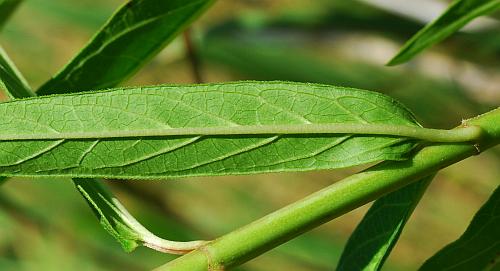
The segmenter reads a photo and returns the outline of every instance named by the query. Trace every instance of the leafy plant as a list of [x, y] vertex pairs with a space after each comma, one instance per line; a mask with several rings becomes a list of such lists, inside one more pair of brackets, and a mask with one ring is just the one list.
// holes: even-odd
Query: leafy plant
[[[379, 270], [385, 262], [418, 202], [439, 170], [498, 145], [500, 141], [500, 107], [465, 121], [452, 130], [423, 128], [407, 108], [388, 96], [376, 92], [329, 85], [280, 81], [249, 81], [188, 85], [167, 85], [132, 87], [117, 87], [155, 55], [213, 2], [208, 0], [172, 1], [148, 0], [131, 0], [121, 7], [80, 52], [58, 73], [34, 92], [4, 50], [0, 50], [0, 86], [13, 100], [0, 104], [0, 177], [70, 177], [105, 229], [129, 252], [141, 245], [163, 252], [183, 255], [156, 270], [219, 270], [235, 267], [301, 234], [369, 202], [376, 200], [350, 238], [339, 261], [338, 270]], [[195, 176], [211, 176], [333, 169], [378, 163], [248, 225], [212, 241], [175, 242], [160, 238], [140, 224], [100, 180], [90, 178], [125, 179], [164, 179]], [[463, 236], [428, 260], [421, 269], [447, 268], [465, 271], [475, 265], [484, 269], [491, 267], [498, 256], [498, 242], [489, 240], [498, 236], [498, 227], [494, 227], [499, 195], [498, 190], [480, 210]], [[455, 1], [441, 17], [416, 34], [389, 64], [398, 64], [456, 31], [474, 18], [500, 8], [499, 1], [462, 1]], [[0, 14], [10, 14], [13, 9], [10, 1], [0, 2]], [[464, 260], [460, 265], [453, 262], [459, 257]]]

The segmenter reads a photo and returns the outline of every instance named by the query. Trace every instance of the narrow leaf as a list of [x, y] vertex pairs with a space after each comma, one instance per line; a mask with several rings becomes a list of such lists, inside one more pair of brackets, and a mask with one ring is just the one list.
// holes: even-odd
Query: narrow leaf
[[98, 218], [102, 226], [116, 239], [117, 239], [125, 251], [129, 252], [135, 249], [137, 246], [142, 245], [164, 252], [179, 254], [185, 253], [198, 247], [204, 243], [204, 241], [183, 242], [175, 242], [162, 239], [154, 235], [141, 225], [125, 208], [109, 191], [106, 187], [92, 179], [75, 179], [74, 182], [78, 190], [86, 200]]
[[0, 89], [2, 89], [7, 93], [10, 98], [22, 98], [31, 97], [35, 96], [33, 92], [24, 78], [10, 59], [1, 46], [0, 48]]
[[142, 66], [210, 5], [213, 0], [132, 0], [119, 9], [78, 55], [53, 78], [38, 89], [39, 95], [74, 92], [114, 87], [130, 76]]
[[22, 1], [23, 0], [0, 0], [0, 28], [4, 27], [3, 26], [13, 13], [18, 6]]
[[[118, 89], [92, 93], [42, 97], [0, 104], [0, 114], [6, 117], [0, 119], [0, 138], [47, 134], [48, 138], [61, 134], [63, 139], [31, 140], [0, 140], [0, 174], [6, 176], [53, 176], [131, 178], [157, 178], [208, 175], [242, 174], [262, 172], [297, 171], [338, 168], [385, 160], [402, 160], [416, 143], [405, 138], [383, 135], [376, 136], [344, 134], [287, 134], [286, 130], [277, 134], [252, 134], [251, 128], [305, 124], [380, 124], [418, 127], [411, 113], [394, 100], [379, 93], [324, 85], [280, 82], [238, 82], [233, 83], [186, 86], [160, 86]], [[223, 135], [194, 135], [187, 132], [204, 127]], [[250, 127], [245, 135], [224, 135], [232, 127]], [[167, 136], [154, 136], [157, 131], [180, 131], [182, 127], [187, 135]], [[88, 134], [101, 135], [103, 138], [95, 137], [84, 138]], [[121, 137], [126, 133], [133, 137]], [[65, 139], [66, 135], [73, 138]]]
[[498, 259], [500, 251], [500, 185], [488, 200], [475, 215], [470, 224], [462, 236], [458, 239], [445, 247], [425, 262], [419, 270], [425, 271], [430, 270], [452, 270], [456, 271], [463, 270], [488, 270], [498, 263]]
[[350, 237], [341, 256], [337, 270], [380, 270], [398, 240], [401, 233], [405, 225], [429, 184], [434, 176], [432, 175], [389, 194], [375, 201], [354, 231]]
[[439, 18], [429, 24], [411, 38], [389, 62], [388, 65], [396, 65], [406, 62], [426, 48], [441, 41], [452, 34], [457, 31], [475, 18], [492, 12], [495, 10], [500, 8], [500, 0], [455, 0], [450, 6]]

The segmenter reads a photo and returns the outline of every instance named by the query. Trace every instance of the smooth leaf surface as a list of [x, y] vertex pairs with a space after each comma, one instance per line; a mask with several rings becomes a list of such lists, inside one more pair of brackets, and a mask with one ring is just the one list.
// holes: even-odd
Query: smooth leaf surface
[[3, 26], [10, 17], [14, 11], [22, 1], [23, 0], [0, 0], [0, 28], [4, 27]]
[[214, 0], [133, 0], [128, 2], [116, 12], [113, 16], [77, 56], [70, 61], [57, 75], [46, 83], [36, 92], [41, 95], [74, 92], [113, 87], [122, 82], [142, 66], [210, 5]]
[[401, 49], [396, 56], [389, 61], [388, 65], [395, 65], [403, 63], [407, 61], [426, 48], [441, 41], [457, 31], [475, 18], [489, 13], [500, 8], [500, 0], [457, 0], [450, 5], [450, 6], [439, 18], [429, 24], [411, 38]]
[[452, 270], [457, 271], [461, 270], [465, 271], [470, 270], [490, 270], [498, 260], [500, 249], [500, 185], [484, 205], [480, 209], [474, 217], [466, 230], [460, 238], [445, 247], [425, 262], [419, 270], [425, 271], [429, 270]]
[[[6, 117], [0, 120], [0, 134], [103, 132], [110, 136], [121, 131], [157, 129], [260, 125], [327, 123], [387, 124], [417, 126], [416, 122], [410, 112], [389, 97], [373, 92], [322, 85], [280, 82], [237, 82], [221, 84], [182, 86], [160, 86], [118, 89], [93, 93], [42, 97], [0, 104], [0, 113]], [[0, 141], [0, 173], [5, 176], [47, 176], [145, 178], [210, 175], [242, 174], [262, 172], [299, 171], [345, 167], [383, 160], [401, 160], [415, 145], [415, 141], [399, 137], [340, 134], [284, 135], [259, 135], [206, 136], [186, 136], [115, 138]]]
[[336, 270], [380, 270], [398, 240], [401, 233], [405, 225], [425, 191], [435, 175], [432, 175], [389, 194], [375, 201], [351, 235], [342, 254]]

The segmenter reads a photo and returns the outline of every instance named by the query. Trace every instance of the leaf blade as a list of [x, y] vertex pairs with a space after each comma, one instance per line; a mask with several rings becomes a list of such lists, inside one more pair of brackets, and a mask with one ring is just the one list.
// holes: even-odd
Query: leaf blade
[[388, 63], [389, 66], [401, 64], [407, 61], [428, 47], [444, 39], [460, 29], [475, 18], [489, 13], [500, 8], [500, 0], [457, 0], [451, 4], [447, 10], [438, 18], [429, 24], [412, 37]]
[[43, 85], [37, 91], [39, 95], [65, 93], [107, 88], [115, 86], [130, 76], [134, 73], [178, 34], [183, 29], [203, 12], [214, 0], [192, 0], [188, 1], [180, 0], [169, 1], [157, 0], [148, 0], [146, 1], [130, 1], [120, 8], [113, 16], [75, 58], [70, 61], [58, 74]]
[[[228, 126], [295, 124], [307, 122], [320, 123], [373, 123], [418, 126], [412, 114], [393, 100], [379, 93], [321, 85], [281, 82], [235, 82], [235, 83], [181, 86], [158, 86], [138, 88], [126, 88], [94, 93], [44, 97], [0, 104], [0, 112], [10, 116], [3, 120], [1, 133], [32, 133], [34, 124], [37, 131], [53, 132], [72, 131], [118, 131], [122, 129], [137, 130], [158, 128]], [[245, 174], [263, 172], [298, 171], [344, 167], [383, 160], [401, 160], [415, 145], [414, 141], [388, 136], [333, 135], [292, 135], [188, 136], [190, 137], [104, 139], [0, 141], [0, 169], [2, 175], [16, 175], [20, 174], [82, 177], [141, 178], [178, 177], [208, 175]], [[52, 156], [65, 157], [54, 163]], [[44, 112], [42, 119], [37, 112]], [[31, 108], [25, 112], [22, 108]]]
[[342, 254], [336, 270], [380, 270], [386, 259], [389, 255], [397, 241], [405, 225], [429, 184], [435, 175], [432, 175], [389, 194], [375, 201], [351, 235]]
[[487, 267], [492, 267], [498, 259], [498, 253], [500, 250], [500, 229], [498, 226], [500, 222], [500, 185], [493, 193], [485, 204], [479, 210], [474, 216], [470, 224], [460, 238], [446, 246], [426, 261], [419, 269], [423, 271], [430, 270], [487, 270]]

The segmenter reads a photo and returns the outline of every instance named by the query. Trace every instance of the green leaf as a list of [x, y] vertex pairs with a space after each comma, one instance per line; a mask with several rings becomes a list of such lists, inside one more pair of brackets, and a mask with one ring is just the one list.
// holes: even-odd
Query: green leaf
[[467, 229], [461, 237], [448, 245], [427, 260], [419, 270], [425, 271], [430, 270], [465, 270], [490, 270], [498, 260], [500, 249], [500, 185], [488, 200], [475, 215]]
[[403, 63], [407, 61], [426, 48], [441, 41], [452, 34], [457, 31], [475, 18], [492, 12], [500, 8], [500, 0], [457, 0], [450, 5], [450, 6], [439, 18], [429, 24], [411, 38], [389, 62], [388, 65], [395, 65]]
[[[37, 92], [41, 95], [85, 91], [95, 89], [116, 86], [134, 73], [170, 41], [213, 2], [212, 0], [191, 0], [187, 1], [177, 0], [168, 1], [156, 0], [133, 0], [128, 2], [116, 12], [80, 53], [53, 78], [43, 85]], [[79, 186], [80, 191], [86, 198], [90, 205], [98, 214], [114, 216], [113, 209], [107, 208], [104, 202], [99, 199], [98, 194], [91, 192], [95, 190], [102, 190], [103, 186], [98, 184], [98, 179], [93, 182], [88, 181], [86, 186]], [[105, 229], [113, 235], [122, 245], [127, 250], [133, 249], [137, 245], [136, 241], [127, 234], [129, 230], [121, 227], [122, 223], [116, 224], [116, 230], [108, 223]], [[176, 249], [189, 247], [190, 243], [176, 244], [160, 240], [160, 244], [152, 245], [153, 248], [176, 254]], [[150, 234], [152, 240], [158, 240], [154, 235]], [[76, 185], [81, 182], [77, 179], [73, 179]], [[79, 173], [71, 176], [78, 177]], [[107, 195], [111, 195], [108, 191]]]
[[[186, 86], [160, 86], [117, 89], [92, 93], [42, 97], [0, 104], [0, 114], [6, 117], [0, 119], [0, 137], [45, 136], [51, 138], [61, 134], [64, 139], [30, 140], [5, 140], [0, 142], [0, 174], [6, 176], [50, 176], [136, 178], [155, 178], [208, 175], [244, 174], [262, 172], [299, 171], [345, 167], [383, 160], [401, 160], [415, 146], [415, 141], [404, 138], [384, 135], [375, 136], [344, 134], [323, 134], [303, 135], [287, 132], [255, 134], [248, 130], [244, 135], [224, 135], [234, 128], [250, 128], [315, 124], [357, 124], [364, 127], [373, 124], [398, 125], [395, 127], [418, 127], [411, 113], [394, 100], [379, 93], [324, 85], [280, 82], [237, 82], [233, 83]], [[196, 135], [188, 132], [204, 127], [223, 135]], [[165, 136], [152, 136], [158, 132], [183, 131], [187, 135]]]
[[13, 13], [17, 7], [22, 1], [23, 0], [0, 0], [0, 28], [3, 26]]
[[192, 21], [198, 17], [214, 0], [171, 0], [167, 1], [161, 0], [133, 0], [128, 2], [115, 13], [112, 17], [76, 57], [59, 72], [56, 76], [40, 87], [37, 94], [41, 95], [74, 92], [113, 87], [120, 83], [134, 73], [158, 52]]
[[10, 59], [1, 46], [0, 49], [0, 89], [4, 89], [10, 98], [22, 98], [31, 97], [35, 96], [28, 84], [24, 78]]
[[183, 242], [175, 242], [162, 239], [154, 235], [141, 225], [110, 192], [107, 188], [97, 181], [90, 179], [75, 179], [74, 182], [78, 190], [86, 200], [89, 205], [99, 219], [101, 225], [116, 239], [117, 239], [125, 251], [130, 252], [134, 250], [137, 246], [142, 245], [164, 252], [178, 254], [182, 254], [198, 247], [204, 243], [204, 241]]
[[375, 201], [363, 218], [350, 237], [341, 256], [337, 270], [380, 270], [386, 259], [389, 255], [397, 241], [405, 225], [429, 184], [435, 175], [432, 175], [389, 194]]

